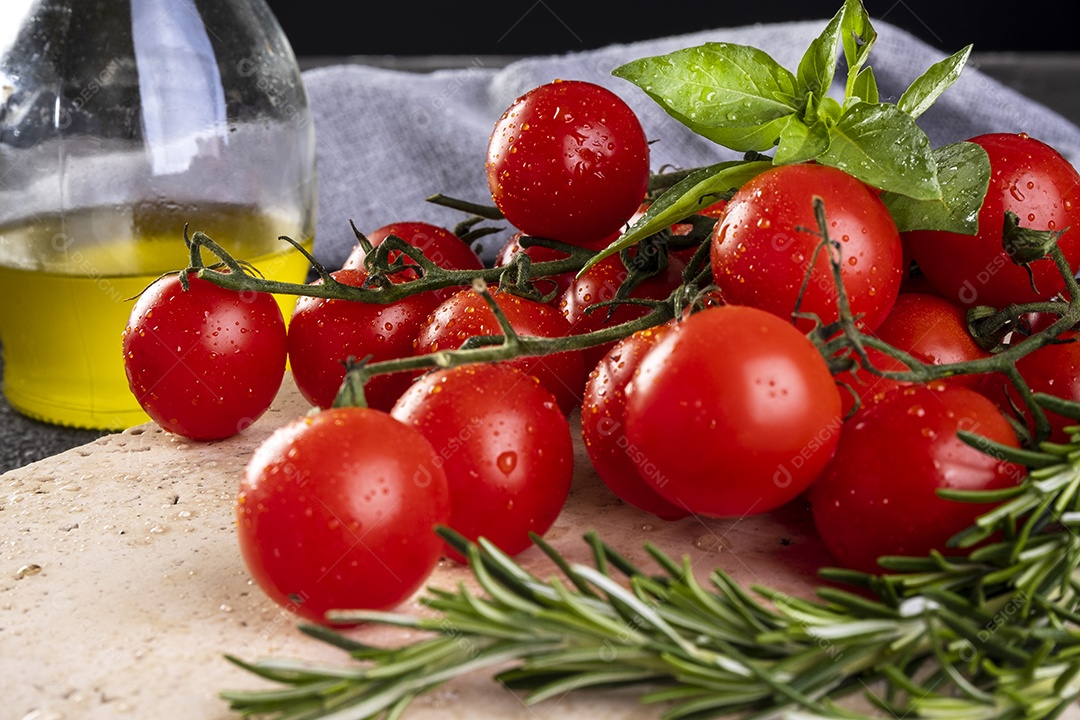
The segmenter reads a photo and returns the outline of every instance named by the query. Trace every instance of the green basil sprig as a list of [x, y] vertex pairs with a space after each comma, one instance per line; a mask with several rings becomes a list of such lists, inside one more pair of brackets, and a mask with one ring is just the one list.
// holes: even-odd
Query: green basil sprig
[[[866, 61], [877, 37], [861, 0], [847, 0], [820, 35], [811, 42], [793, 74], [761, 49], [730, 43], [712, 42], [662, 55], [638, 59], [614, 69], [613, 74], [638, 86], [672, 116], [695, 132], [729, 149], [755, 155], [740, 171], [728, 162], [702, 169], [714, 190], [728, 178], [744, 182], [771, 165], [758, 154], [772, 150], [771, 166], [812, 161], [836, 167], [883, 191], [900, 229], [938, 229], [973, 234], [989, 174], [988, 158], [967, 145], [935, 149], [915, 120], [958, 79], [970, 55], [971, 45], [930, 67], [894, 103], [882, 102], [874, 73]], [[620, 251], [659, 229], [686, 218], [685, 209], [704, 207], [699, 183], [678, 183], [601, 255]], [[845, 57], [847, 76], [842, 99], [831, 96], [840, 53]], [[666, 197], [696, 192], [694, 197]]]

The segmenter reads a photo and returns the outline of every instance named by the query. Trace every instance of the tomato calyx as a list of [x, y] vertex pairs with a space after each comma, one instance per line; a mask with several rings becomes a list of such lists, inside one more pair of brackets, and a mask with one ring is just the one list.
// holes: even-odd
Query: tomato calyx
[[[371, 362], [373, 355], [368, 355], [359, 360], [354, 356], [350, 356], [343, 361], [346, 369], [346, 373], [341, 386], [330, 407], [341, 408], [349, 407], [364, 408], [368, 407], [364, 387], [368, 379], [366, 368]], [[313, 412], [317, 412], [318, 408], [313, 408]]]
[[1047, 258], [1052, 248], [1057, 247], [1057, 241], [1068, 229], [1042, 231], [1021, 226], [1018, 215], [1009, 209], [1004, 214], [1004, 225], [1002, 235], [1002, 244], [1006, 254], [1013, 262], [1023, 268], [1027, 272], [1032, 292], [1039, 293], [1034, 276], [1029, 266], [1031, 262]]

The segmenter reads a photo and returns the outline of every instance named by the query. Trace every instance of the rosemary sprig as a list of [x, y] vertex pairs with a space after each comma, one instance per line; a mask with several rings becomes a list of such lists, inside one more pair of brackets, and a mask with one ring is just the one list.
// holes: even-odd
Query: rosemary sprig
[[285, 688], [221, 693], [236, 712], [280, 718], [394, 718], [417, 696], [463, 674], [502, 668], [496, 678], [532, 703], [585, 687], [641, 686], [643, 702], [662, 704], [665, 720], [747, 713], [754, 717], [849, 718], [865, 717], [841, 703], [845, 696], [859, 692], [883, 710], [908, 718], [1052, 718], [1080, 697], [1080, 553], [1080, 433], [1070, 444], [1024, 454], [1034, 467], [1016, 495], [981, 518], [976, 529], [1001, 538], [962, 557], [886, 558], [893, 573], [876, 577], [837, 569], [821, 573], [834, 584], [818, 589], [818, 599], [796, 598], [763, 586], [748, 591], [717, 569], [703, 585], [691, 570], [689, 560], [677, 561], [655, 546], [646, 547], [661, 571], [657, 576], [635, 567], [592, 533], [586, 538], [595, 552], [592, 565], [571, 564], [538, 537], [536, 542], [562, 572], [546, 580], [531, 574], [490, 543], [471, 544], [447, 529], [439, 532], [467, 556], [480, 591], [430, 589], [422, 601], [434, 614], [427, 617], [351, 611], [336, 613], [336, 620], [398, 625], [433, 635], [401, 648], [374, 649], [325, 628], [304, 625], [302, 631], [345, 650], [357, 662], [339, 667], [281, 660], [231, 661]]

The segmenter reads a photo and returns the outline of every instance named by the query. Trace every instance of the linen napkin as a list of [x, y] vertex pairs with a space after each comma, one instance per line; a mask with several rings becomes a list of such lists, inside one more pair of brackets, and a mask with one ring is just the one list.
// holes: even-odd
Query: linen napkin
[[[706, 31], [556, 56], [530, 57], [503, 67], [485, 67], [482, 57], [462, 69], [415, 73], [356, 65], [338, 65], [309, 70], [303, 74], [316, 129], [319, 194], [315, 256], [331, 270], [340, 266], [356, 242], [348, 221], [365, 233], [393, 221], [422, 220], [450, 228], [466, 215], [424, 202], [434, 192], [491, 205], [484, 167], [487, 142], [495, 122], [514, 99], [534, 87], [558, 78], [590, 81], [605, 86], [624, 98], [638, 115], [651, 142], [652, 170], [667, 166], [691, 168], [737, 157], [734, 153], [696, 135], [670, 117], [638, 88], [610, 74], [615, 67], [632, 60], [714, 41], [751, 45], [764, 50], [793, 71], [808, 44], [824, 29], [827, 19], [818, 21], [769, 24]], [[1080, 160], [1080, 128], [1054, 112], [968, 66], [960, 78], [919, 121], [935, 147], [987, 132], [1024, 132], [1051, 145], [1076, 165]], [[946, 55], [893, 25], [877, 22], [878, 38], [870, 57], [883, 99], [895, 102], [906, 87], [928, 67]], [[510, 233], [482, 239], [482, 255], [489, 260]]]

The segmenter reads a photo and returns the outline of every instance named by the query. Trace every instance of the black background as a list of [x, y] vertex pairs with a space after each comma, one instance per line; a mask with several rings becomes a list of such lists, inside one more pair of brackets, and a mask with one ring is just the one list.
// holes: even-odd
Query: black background
[[[410, 0], [394, 3], [345, 3], [340, 0], [268, 0], [299, 56], [395, 55], [516, 55], [560, 53], [720, 27], [734, 27], [762, 22], [827, 19], [841, 6], [841, 0], [812, 0], [769, 2], [763, 0], [667, 2], [661, 0], [589, 3], [579, 0], [541, 0], [474, 2]], [[895, 24], [941, 50], [951, 52], [973, 42], [976, 52], [1030, 51], [1079, 51], [1075, 0], [960, 2], [953, 0], [863, 0], [873, 20]]]

